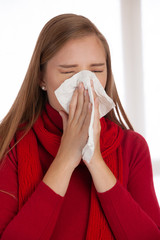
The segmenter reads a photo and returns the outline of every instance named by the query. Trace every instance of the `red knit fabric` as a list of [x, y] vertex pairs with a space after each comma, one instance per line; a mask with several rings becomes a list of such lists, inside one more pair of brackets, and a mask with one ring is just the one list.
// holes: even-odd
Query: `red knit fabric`
[[[38, 119], [33, 127], [17, 145], [18, 168], [19, 190], [19, 208], [21, 208], [35, 189], [37, 185], [43, 177], [42, 171], [39, 158], [38, 147], [39, 142], [43, 145], [48, 152], [54, 157], [55, 157], [58, 151], [60, 144], [62, 133], [59, 129], [55, 127], [54, 132], [48, 132], [45, 128], [43, 119], [46, 121], [48, 126], [51, 125], [53, 130], [53, 124], [49, 118], [45, 111]], [[104, 118], [100, 118], [101, 125], [100, 146], [102, 155], [104, 160], [115, 176], [122, 182], [123, 180], [122, 178], [123, 174], [122, 169], [123, 169], [121, 148], [120, 143], [123, 133], [122, 129], [114, 123]], [[115, 239], [109, 226], [97, 197], [95, 188], [92, 183], [91, 194], [91, 199], [90, 210], [87, 233], [86, 240], [94, 239], [104, 240], [107, 239]], [[17, 133], [17, 140], [21, 137], [23, 133]]]
[[[39, 159], [37, 143], [37, 141], [34, 134], [32, 130], [19, 142], [17, 149], [18, 163], [18, 170], [19, 190], [19, 210], [27, 200], [28, 198], [33, 192], [40, 181], [42, 177], [42, 171]], [[18, 136], [20, 139], [21, 135], [19, 132]]]
[[[100, 140], [101, 151], [103, 158], [108, 166], [115, 176], [117, 178], [122, 182], [123, 171], [122, 170], [123, 165], [122, 162], [122, 156], [120, 142], [122, 136], [122, 132], [120, 128], [117, 125], [110, 121], [103, 118], [101, 120], [101, 125], [102, 129], [101, 133]], [[86, 240], [96, 239], [101, 240], [110, 240], [115, 239], [110, 228], [106, 218], [105, 217], [103, 213], [103, 209], [102, 209], [97, 197], [95, 188], [93, 184], [92, 183], [91, 196], [91, 200], [90, 211], [88, 227]]]

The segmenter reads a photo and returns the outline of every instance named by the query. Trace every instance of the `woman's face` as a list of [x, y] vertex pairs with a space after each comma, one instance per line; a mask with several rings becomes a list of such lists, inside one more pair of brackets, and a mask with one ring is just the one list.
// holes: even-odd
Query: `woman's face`
[[45, 72], [40, 86], [45, 86], [47, 93], [49, 102], [52, 107], [58, 111], [63, 110], [62, 106], [59, 103], [54, 93], [54, 92], [64, 81], [72, 76], [77, 73], [83, 70], [88, 70], [94, 72], [102, 85], [105, 88], [107, 77], [106, 57], [104, 48], [100, 40], [94, 35], [90, 35], [92, 36], [88, 36], [76, 39], [72, 39], [67, 42], [57, 53], [54, 57], [49, 60], [46, 66]]

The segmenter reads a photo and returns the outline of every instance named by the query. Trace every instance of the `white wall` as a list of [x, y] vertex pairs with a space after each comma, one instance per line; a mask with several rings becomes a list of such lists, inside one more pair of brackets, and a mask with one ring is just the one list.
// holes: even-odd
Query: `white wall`
[[120, 23], [119, 0], [102, 0], [100, 4], [97, 4], [97, 1], [89, 0], [82, 0], [78, 2], [73, 0], [60, 0], [56, 1], [50, 0], [42, 1], [44, 0], [1, 0], [0, 3], [0, 62], [1, 85], [0, 90], [0, 120], [6, 114], [15, 97], [26, 72], [28, 64], [30, 60], [38, 35], [44, 24], [51, 18], [62, 13], [75, 13], [84, 15], [91, 19], [105, 35], [111, 47], [114, 71], [121, 94], [123, 96], [123, 87], [121, 83], [123, 78], [122, 62], [118, 59], [122, 59]]
[[160, 101], [160, 59], [159, 61], [160, 55], [160, 0], [141, 0], [142, 18], [142, 35], [143, 57], [143, 63], [144, 87], [144, 91], [145, 113], [145, 136], [150, 148], [153, 166], [154, 178], [155, 186], [158, 198], [160, 203], [160, 143], [159, 145], [160, 139], [160, 109], [159, 105]]

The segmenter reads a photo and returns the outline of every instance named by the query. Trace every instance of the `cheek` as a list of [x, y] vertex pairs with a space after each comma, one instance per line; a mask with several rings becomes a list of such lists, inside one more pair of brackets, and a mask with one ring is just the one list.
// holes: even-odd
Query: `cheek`
[[107, 74], [104, 74], [98, 77], [99, 76], [97, 76], [100, 82], [103, 87], [104, 88], [105, 88], [107, 80]]
[[64, 80], [62, 75], [59, 73], [57, 69], [52, 68], [52, 69], [48, 67], [48, 69], [46, 70], [48, 70], [44, 80], [45, 80], [47, 89], [47, 91], [52, 91], [50, 90], [54, 91], [59, 87]]
[[47, 75], [45, 79], [46, 83], [47, 93], [49, 103], [52, 107], [58, 111], [63, 110], [64, 110], [60, 104], [59, 103], [56, 97], [54, 91], [55, 93], [55, 91], [62, 83], [65, 79], [61, 79], [63, 78], [58, 74], [52, 74], [51, 76]]
[[55, 75], [55, 77], [53, 76], [51, 77], [46, 79], [46, 83], [47, 91], [51, 91], [52, 89], [52, 91], [56, 90], [59, 86], [60, 85], [59, 80]]
[[51, 89], [49, 90], [47, 90], [48, 101], [51, 106], [56, 110], [58, 111], [62, 110], [65, 111], [61, 105], [60, 104], [56, 97], [54, 91], [56, 90]]

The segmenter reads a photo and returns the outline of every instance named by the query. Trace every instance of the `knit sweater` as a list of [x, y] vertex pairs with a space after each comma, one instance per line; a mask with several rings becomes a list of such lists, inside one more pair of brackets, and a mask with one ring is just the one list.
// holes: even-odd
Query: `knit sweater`
[[[90, 202], [90, 194], [92, 179], [90, 174], [87, 168], [83, 162], [75, 169], [71, 177], [67, 191], [64, 197], [62, 197], [49, 188], [42, 180], [35, 191], [18, 213], [18, 196], [17, 157], [16, 148], [14, 148], [8, 154], [0, 170], [0, 232], [2, 240], [23, 240], [27, 239], [62, 240], [81, 240], [85, 239], [89, 214]], [[123, 159], [123, 187], [118, 180], [114, 187], [108, 191], [101, 193], [97, 193], [100, 203], [114, 235], [117, 240], [133, 239], [140, 240], [156, 240], [160, 239], [160, 210], [155, 193], [153, 183], [153, 178], [151, 161], [148, 147], [144, 138], [137, 133], [129, 130], [124, 130], [123, 138], [121, 143]], [[48, 154], [39, 142], [39, 155], [44, 175], [53, 160], [49, 153]], [[60, 116], [55, 120], [52, 115], [57, 114], [54, 109], [49, 108], [47, 112], [50, 118], [59, 129], [62, 129], [62, 122]], [[52, 126], [48, 126], [45, 122], [46, 129], [52, 132]], [[13, 139], [11, 145], [15, 144]]]

